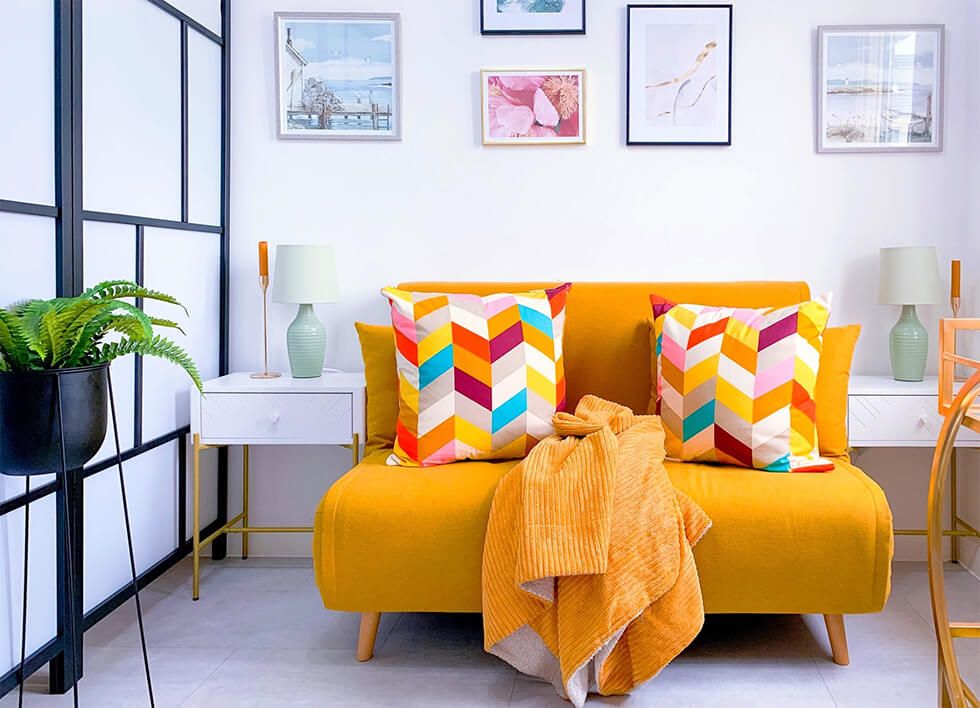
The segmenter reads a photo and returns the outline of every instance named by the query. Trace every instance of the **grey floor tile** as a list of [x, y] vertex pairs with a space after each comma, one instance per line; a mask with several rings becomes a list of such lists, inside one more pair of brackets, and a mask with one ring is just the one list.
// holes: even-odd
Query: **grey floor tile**
[[[594, 695], [589, 698], [589, 705], [637, 706], [691, 708], [786, 706], [797, 708], [834, 708], [834, 702], [812, 660], [806, 658], [786, 661], [753, 659], [736, 661], [711, 659], [678, 660], [668, 666], [655, 678], [628, 696], [604, 697]], [[558, 699], [552, 685], [521, 676], [515, 686], [511, 706], [546, 706], [568, 706], [568, 702]]]
[[292, 706], [458, 706], [462, 705], [507, 706], [515, 680], [515, 672], [504, 664], [476, 668], [456, 667], [451, 669], [410, 667], [402, 668], [375, 662], [357, 663], [349, 652], [322, 650], [249, 650], [237, 650], [228, 661], [192, 695], [185, 705], [189, 708], [201, 706], [255, 707]]
[[[902, 594], [893, 593], [882, 613], [845, 615], [845, 627], [852, 665], [860, 665], [865, 661], [875, 661], [883, 657], [931, 656], [935, 651], [935, 637], [929, 626]], [[808, 615], [803, 618], [813, 634], [824, 648], [822, 655], [829, 657], [829, 645], [822, 615]]]
[[[254, 591], [299, 590], [314, 577], [309, 559], [250, 559], [243, 561], [239, 559], [231, 558], [216, 563], [206, 560], [201, 563], [201, 595], [217, 593], [220, 597], [245, 590]], [[192, 565], [190, 559], [184, 559], [153, 583], [153, 589], [162, 592], [190, 596], [192, 588]]]
[[[307, 559], [257, 559], [204, 563], [201, 601], [190, 600], [190, 562], [182, 561], [142, 593], [159, 706], [345, 706], [568, 706], [549, 685], [521, 675], [483, 650], [482, 619], [478, 614], [384, 614], [373, 661], [360, 664], [353, 658], [360, 616], [324, 610]], [[936, 693], [935, 649], [925, 563], [895, 563], [892, 594], [884, 613], [846, 616], [851, 665], [843, 668], [832, 663], [822, 617], [773, 615], [708, 616], [703, 634], [663, 673], [628, 697], [590, 697], [590, 705], [665, 706], [813, 706], [833, 708], [934, 705]], [[130, 601], [86, 633], [86, 676], [80, 687], [83, 707], [146, 706], [134, 606]], [[948, 595], [954, 619], [980, 618], [980, 581], [958, 566], [949, 565], [946, 572]], [[27, 706], [71, 706], [71, 696], [47, 696], [44, 671], [31, 678]], [[980, 685], [980, 641], [958, 641], [962, 673]], [[15, 692], [0, 700], [0, 708], [16, 706]]]
[[[90, 647], [84, 651], [84, 679], [78, 684], [80, 706], [131, 707], [149, 705], [142, 656], [138, 648]], [[179, 706], [232, 655], [232, 651], [183, 649], [150, 649], [150, 661], [156, 706]], [[46, 670], [42, 670], [33, 676], [27, 687], [25, 706], [72, 706], [72, 695], [58, 696], [48, 695]], [[0, 702], [3, 708], [16, 705], [16, 691]]]

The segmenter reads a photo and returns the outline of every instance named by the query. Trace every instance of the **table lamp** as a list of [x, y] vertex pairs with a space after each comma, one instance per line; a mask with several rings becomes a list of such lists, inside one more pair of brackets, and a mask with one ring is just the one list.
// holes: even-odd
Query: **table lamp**
[[890, 357], [894, 380], [914, 382], [923, 381], [928, 351], [928, 334], [916, 315], [915, 304], [941, 304], [944, 300], [936, 250], [932, 247], [895, 247], [880, 249], [879, 304], [902, 305], [901, 317], [890, 332]]
[[321, 376], [326, 346], [326, 328], [317, 318], [313, 307], [314, 303], [332, 303], [338, 300], [338, 286], [334, 256], [331, 247], [312, 245], [281, 245], [277, 247], [272, 299], [278, 303], [291, 303], [299, 305], [297, 316], [287, 330], [287, 346], [292, 376], [296, 378], [314, 378]]

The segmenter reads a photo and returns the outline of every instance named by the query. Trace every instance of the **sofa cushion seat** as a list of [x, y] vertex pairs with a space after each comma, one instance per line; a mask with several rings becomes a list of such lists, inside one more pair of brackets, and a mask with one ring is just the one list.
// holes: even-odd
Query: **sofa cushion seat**
[[[707, 612], [728, 613], [857, 613], [881, 611], [888, 596], [892, 545], [890, 512], [882, 490], [860, 470], [840, 458], [831, 472], [820, 474], [778, 474], [741, 468], [668, 462], [668, 470], [675, 485], [699, 503], [713, 520], [713, 527], [695, 548]], [[324, 496], [317, 510], [313, 543], [315, 573], [326, 608], [360, 612], [478, 612], [481, 607], [481, 567], [483, 542], [493, 494], [499, 480], [517, 461], [470, 461], [429, 468], [394, 468], [383, 463], [391, 450], [377, 450], [339, 480]]]

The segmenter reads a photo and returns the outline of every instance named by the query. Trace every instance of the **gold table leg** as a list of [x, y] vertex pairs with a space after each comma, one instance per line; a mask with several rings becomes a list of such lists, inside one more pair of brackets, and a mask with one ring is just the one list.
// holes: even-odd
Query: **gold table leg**
[[[309, 533], [313, 531], [313, 527], [250, 527], [249, 522], [249, 493], [250, 445], [243, 445], [243, 511], [202, 540], [200, 535], [200, 451], [221, 445], [210, 445], [201, 443], [199, 434], [195, 433], [193, 437], [193, 569], [192, 596], [195, 601], [200, 598], [200, 561], [202, 548], [223, 534], [242, 533], [242, 560], [247, 559], [249, 551], [249, 535], [253, 533]], [[360, 461], [360, 435], [355, 433], [352, 437], [352, 462], [355, 467]], [[240, 522], [241, 526], [236, 528]]]
[[193, 436], [193, 566], [192, 597], [195, 601], [199, 599], [200, 593], [200, 451], [200, 434], [196, 433]]
[[[248, 529], [249, 525], [249, 460], [250, 450], [249, 445], [244, 445], [243, 450], [243, 517], [242, 524], [244, 529]], [[242, 532], [242, 551], [241, 558], [244, 560], [248, 558], [249, 542], [249, 532], [246, 530]]]

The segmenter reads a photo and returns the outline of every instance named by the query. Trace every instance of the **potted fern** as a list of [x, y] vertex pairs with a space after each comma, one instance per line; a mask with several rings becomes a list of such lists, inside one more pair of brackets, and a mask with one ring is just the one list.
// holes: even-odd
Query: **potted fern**
[[175, 298], [123, 279], [99, 283], [76, 297], [25, 301], [0, 310], [0, 473], [20, 476], [61, 469], [62, 453], [59, 430], [63, 424], [66, 470], [81, 467], [95, 455], [105, 438], [107, 423], [108, 382], [107, 369], [111, 361], [130, 354], [161, 357], [183, 368], [200, 390], [201, 380], [194, 362], [182, 348], [154, 331], [155, 327], [181, 330], [176, 322], [150, 316], [126, 300], [133, 298], [159, 301], [183, 307]]

